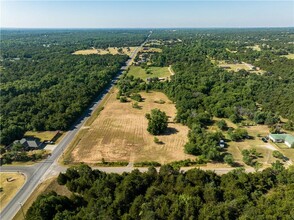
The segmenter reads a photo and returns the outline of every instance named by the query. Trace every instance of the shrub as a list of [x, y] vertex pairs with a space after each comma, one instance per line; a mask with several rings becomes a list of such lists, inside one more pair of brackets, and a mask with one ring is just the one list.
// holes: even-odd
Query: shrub
[[272, 156], [279, 159], [284, 159], [284, 155], [280, 152], [276, 150], [272, 152]]
[[136, 93], [132, 95], [131, 98], [132, 99], [138, 102], [142, 102], [143, 100], [142, 96], [140, 94]]
[[140, 107], [138, 103], [139, 102], [136, 102], [132, 104], [132, 107], [138, 109], [140, 109]]
[[219, 128], [222, 130], [227, 130], [228, 128], [227, 124], [225, 120], [221, 120], [216, 123], [216, 124], [218, 127]]
[[125, 103], [127, 102], [127, 97], [125, 96], [121, 96], [120, 98], [120, 102]]
[[165, 101], [161, 99], [159, 100], [155, 100], [154, 103], [161, 104], [165, 104]]
[[247, 138], [248, 134], [247, 130], [245, 129], [238, 128], [234, 130], [229, 130], [228, 133], [231, 139], [231, 140], [235, 141], [239, 141], [244, 139]]
[[157, 162], [153, 161], [144, 161], [142, 162], [138, 162], [134, 163], [134, 167], [148, 167], [146, 166], [151, 167], [151, 166], [156, 167], [161, 166], [161, 164]]
[[224, 161], [224, 162], [232, 166], [233, 166], [235, 162], [233, 156], [231, 154], [227, 154], [226, 156], [225, 154]]

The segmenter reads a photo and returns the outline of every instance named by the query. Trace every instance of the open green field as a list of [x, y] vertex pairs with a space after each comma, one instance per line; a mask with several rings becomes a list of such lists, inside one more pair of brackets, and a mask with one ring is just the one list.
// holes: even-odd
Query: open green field
[[168, 68], [169, 67], [149, 67], [151, 74], [147, 74], [146, 70], [142, 68], [139, 66], [131, 66], [129, 71], [128, 74], [128, 75], [132, 75], [135, 77], [140, 78], [146, 81], [147, 81], [147, 78], [151, 78], [155, 77], [162, 78], [169, 78], [171, 74]]
[[283, 55], [283, 57], [286, 57], [288, 59], [294, 59], [294, 54], [289, 54], [287, 55]]

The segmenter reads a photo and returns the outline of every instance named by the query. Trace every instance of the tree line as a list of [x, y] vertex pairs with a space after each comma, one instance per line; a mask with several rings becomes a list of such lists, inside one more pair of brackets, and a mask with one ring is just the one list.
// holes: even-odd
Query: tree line
[[104, 219], [122, 219], [126, 220], [149, 219], [233, 219], [293, 219], [294, 193], [293, 189], [294, 179], [294, 171], [293, 166], [286, 170], [280, 163], [274, 163], [272, 167], [256, 173], [246, 173], [241, 168], [220, 176], [211, 171], [205, 171], [198, 169], [192, 169], [186, 172], [181, 172], [169, 165], [162, 166], [159, 171], [152, 167], [142, 174], [139, 170], [135, 170], [130, 173], [117, 174], [113, 173], [109, 174], [96, 170], [92, 170], [87, 164], [70, 168], [64, 173], [59, 174], [58, 183], [67, 187], [73, 194], [69, 197], [61, 196], [54, 192], [40, 195], [27, 212], [26, 219]]

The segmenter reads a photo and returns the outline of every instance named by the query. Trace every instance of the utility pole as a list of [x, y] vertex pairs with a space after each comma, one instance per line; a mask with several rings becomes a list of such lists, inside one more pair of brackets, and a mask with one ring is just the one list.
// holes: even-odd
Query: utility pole
[[23, 219], [25, 219], [25, 216], [23, 208], [23, 205], [20, 201], [19, 204], [20, 205], [23, 216]]

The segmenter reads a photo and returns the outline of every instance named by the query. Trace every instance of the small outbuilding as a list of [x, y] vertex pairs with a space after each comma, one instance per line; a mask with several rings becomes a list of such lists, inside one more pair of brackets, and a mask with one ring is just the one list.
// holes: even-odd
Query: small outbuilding
[[270, 134], [269, 137], [270, 140], [276, 143], [285, 143], [288, 147], [293, 148], [294, 146], [294, 136], [293, 136], [290, 134]]

